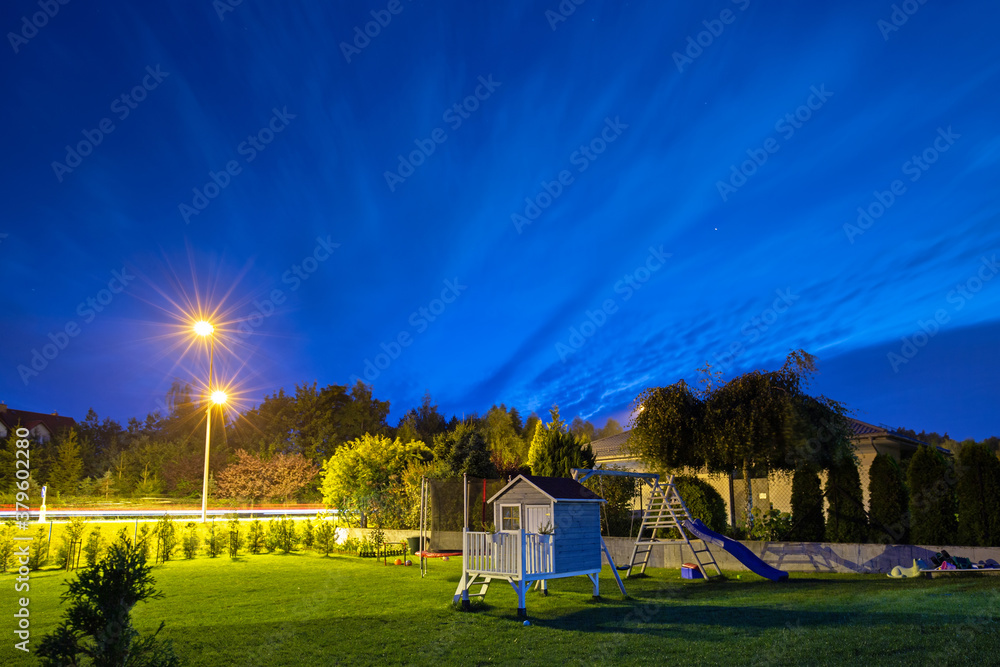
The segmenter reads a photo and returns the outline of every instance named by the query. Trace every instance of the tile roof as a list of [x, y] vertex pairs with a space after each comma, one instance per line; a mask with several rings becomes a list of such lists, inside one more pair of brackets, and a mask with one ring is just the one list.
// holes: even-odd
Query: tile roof
[[565, 478], [520, 475], [495, 494], [488, 502], [492, 502], [521, 480], [526, 481], [557, 501], [564, 500], [603, 500], [600, 496], [573, 479]]
[[64, 429], [76, 427], [76, 420], [70, 417], [7, 408], [0, 412], [0, 417], [9, 429], [15, 429], [19, 425], [28, 428], [32, 428], [40, 422], [44, 424], [49, 431], [55, 434]]

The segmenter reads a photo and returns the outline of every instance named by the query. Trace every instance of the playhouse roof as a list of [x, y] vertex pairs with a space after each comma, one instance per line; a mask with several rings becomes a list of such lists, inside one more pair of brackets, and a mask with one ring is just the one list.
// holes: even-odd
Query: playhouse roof
[[530, 485], [555, 502], [564, 501], [593, 502], [605, 502], [605, 500], [577, 481], [567, 478], [547, 477], [523, 475], [519, 475], [490, 498], [488, 502], [493, 503], [510, 489], [519, 483], [524, 482]]

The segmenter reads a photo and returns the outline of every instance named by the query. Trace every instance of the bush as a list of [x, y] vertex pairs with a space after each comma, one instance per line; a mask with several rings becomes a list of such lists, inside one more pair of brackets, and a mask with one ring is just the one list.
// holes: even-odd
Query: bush
[[823, 507], [823, 496], [819, 474], [815, 469], [808, 467], [801, 467], [795, 471], [792, 480], [791, 498], [792, 516], [792, 525], [788, 539], [806, 542], [818, 542], [823, 541], [825, 534], [825, 521]]
[[[142, 638], [132, 625], [131, 611], [138, 602], [160, 598], [162, 594], [153, 587], [154, 581], [143, 550], [130, 542], [125, 529], [96, 566], [82, 570], [75, 580], [70, 582], [62, 598], [70, 603], [62, 622], [54, 632], [43, 637], [37, 650], [44, 666], [85, 664], [106, 665], [143, 665], [149, 667], [173, 667], [181, 665], [170, 644], [156, 639], [157, 632]], [[80, 659], [81, 655], [90, 659], [86, 664]]]
[[268, 553], [272, 553], [279, 548], [279, 544], [281, 529], [278, 522], [278, 519], [273, 518], [268, 521], [265, 542], [265, 546]]
[[248, 532], [247, 542], [247, 546], [251, 554], [256, 555], [260, 554], [266, 548], [266, 537], [264, 527], [260, 520], [254, 519], [250, 524]]
[[968, 444], [963, 446], [959, 455], [957, 494], [958, 522], [958, 539], [960, 544], [970, 546], [1000, 546], [1000, 461], [986, 444]]
[[148, 562], [153, 540], [151, 534], [156, 531], [150, 529], [149, 525], [143, 524], [139, 529], [137, 535], [137, 541], [136, 548], [141, 549], [144, 558]]
[[90, 533], [83, 548], [83, 553], [87, 567], [93, 567], [97, 563], [104, 548], [104, 541], [101, 535], [101, 526], [95, 526]]
[[224, 548], [224, 541], [220, 530], [217, 529], [215, 519], [207, 527], [207, 533], [205, 537], [205, 541], [206, 551], [211, 558], [214, 558], [221, 554]]
[[782, 513], [771, 505], [768, 511], [764, 513], [758, 506], [752, 509], [753, 522], [748, 528], [748, 537], [753, 540], [770, 541], [783, 540], [787, 538], [790, 533], [792, 525], [792, 516], [787, 513]]
[[[633, 519], [634, 504], [639, 480], [630, 477], [595, 475], [583, 482], [589, 489], [606, 500], [601, 509], [602, 533], [609, 536], [633, 536], [641, 523]], [[625, 470], [617, 466], [609, 466], [607, 470]]]
[[826, 496], [829, 503], [829, 511], [826, 529], [826, 539], [831, 542], [857, 543], [866, 541], [868, 534], [867, 518], [863, 506], [863, 498], [857, 462], [852, 458], [843, 458], [829, 468], [826, 489]]
[[[728, 523], [724, 501], [717, 491], [709, 484], [703, 480], [694, 476], [674, 476], [674, 484], [693, 518], [701, 520], [709, 529], [721, 533], [725, 531]], [[674, 529], [670, 529], [668, 539], [679, 539], [681, 535]]]
[[907, 474], [907, 480], [910, 491], [909, 503], [911, 522], [911, 543], [921, 545], [952, 545], [956, 540], [957, 527], [956, 516], [956, 504], [954, 496], [954, 473], [951, 466], [941, 453], [929, 446], [924, 445], [913, 455]]
[[157, 549], [157, 559], [161, 562], [168, 562], [177, 546], [176, 524], [166, 513], [157, 523], [154, 529], [154, 535], [156, 539]]
[[880, 543], [907, 544], [909, 535], [908, 494], [902, 470], [894, 457], [879, 453], [873, 460], [869, 470], [869, 512], [872, 542]]
[[201, 541], [199, 536], [197, 523], [193, 522], [188, 522], [185, 526], [182, 541], [182, 550], [186, 559], [193, 559], [197, 554]]

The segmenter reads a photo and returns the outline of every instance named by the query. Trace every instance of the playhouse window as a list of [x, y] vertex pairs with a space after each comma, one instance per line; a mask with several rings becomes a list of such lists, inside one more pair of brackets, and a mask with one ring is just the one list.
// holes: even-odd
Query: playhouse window
[[519, 530], [520, 526], [520, 505], [509, 505], [507, 506], [501, 506], [501, 530]]

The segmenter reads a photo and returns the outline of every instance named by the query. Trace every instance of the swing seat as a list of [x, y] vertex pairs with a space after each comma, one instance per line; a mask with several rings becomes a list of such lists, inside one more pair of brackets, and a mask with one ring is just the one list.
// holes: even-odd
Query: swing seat
[[630, 565], [618, 565], [617, 567], [616, 565], [616, 570], [624, 571], [630, 569]]

